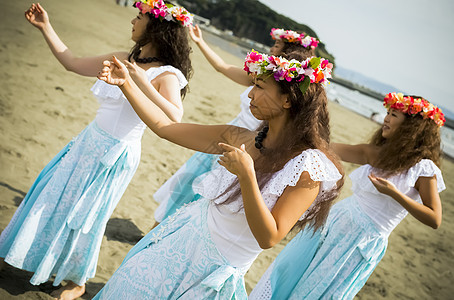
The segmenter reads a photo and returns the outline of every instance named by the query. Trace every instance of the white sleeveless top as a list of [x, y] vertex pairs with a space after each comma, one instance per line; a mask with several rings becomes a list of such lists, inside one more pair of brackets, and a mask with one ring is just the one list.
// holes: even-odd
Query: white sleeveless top
[[[354, 170], [350, 175], [352, 182], [353, 197], [356, 197], [358, 204], [363, 212], [369, 216], [377, 226], [380, 231], [388, 235], [407, 215], [408, 211], [404, 208], [395, 200], [391, 197], [381, 193], [374, 187], [368, 177], [369, 173], [374, 173], [374, 168], [367, 164]], [[416, 182], [419, 177], [432, 177], [436, 175], [438, 193], [445, 189], [445, 185], [443, 179], [440, 169], [429, 159], [423, 159], [407, 171], [387, 178], [391, 182], [396, 186], [398, 190], [419, 203], [422, 203], [421, 197], [415, 187]]]
[[[137, 141], [141, 139], [146, 126], [137, 115], [128, 101], [121, 91], [120, 88], [114, 85], [110, 85], [98, 79], [91, 89], [100, 104], [99, 108], [96, 115], [95, 120], [99, 127], [113, 136], [121, 140], [130, 141]], [[181, 71], [172, 66], [167, 65], [155, 68], [149, 68], [146, 73], [149, 82], [164, 72], [170, 72], [175, 74], [179, 81], [180, 89], [184, 88], [188, 83]]]
[[[262, 250], [251, 232], [247, 222], [242, 202], [241, 194], [233, 201], [227, 204], [217, 205], [222, 203], [231, 197], [235, 191], [231, 190], [226, 191], [237, 177], [222, 167], [215, 169], [200, 181], [196, 179], [193, 185], [194, 192], [208, 199], [213, 199], [209, 205], [207, 222], [211, 237], [220, 252], [235, 267], [249, 267]], [[301, 216], [300, 221], [313, 209], [314, 204], [323, 199], [323, 194], [334, 187], [341, 176], [334, 164], [319, 150], [310, 149], [304, 151], [299, 155], [288, 161], [280, 171], [276, 172], [261, 190], [262, 197], [267, 207], [271, 210], [287, 186], [295, 186], [304, 170], [308, 172], [312, 180], [321, 182], [319, 194], [309, 209]]]

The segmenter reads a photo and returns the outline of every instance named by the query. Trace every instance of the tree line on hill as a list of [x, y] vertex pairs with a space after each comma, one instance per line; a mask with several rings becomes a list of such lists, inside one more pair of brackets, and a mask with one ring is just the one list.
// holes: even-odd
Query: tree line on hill
[[[308, 26], [297, 22], [287, 17], [277, 13], [262, 3], [256, 0], [180, 0], [179, 3], [193, 13], [205, 18], [210, 19], [211, 24], [217, 28], [223, 30], [231, 30], [235, 36], [247, 38], [269, 46], [273, 45], [273, 41], [270, 36], [270, 32], [271, 28], [278, 28], [289, 29], [300, 32], [304, 32], [310, 36], [318, 38], [317, 34]], [[326, 58], [334, 64], [334, 56], [327, 52], [325, 45], [322, 40], [316, 50], [316, 55]]]

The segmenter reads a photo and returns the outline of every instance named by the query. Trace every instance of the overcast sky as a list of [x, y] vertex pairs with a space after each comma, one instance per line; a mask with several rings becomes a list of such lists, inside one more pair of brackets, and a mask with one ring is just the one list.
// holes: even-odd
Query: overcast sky
[[337, 65], [356, 71], [409, 93], [423, 96], [433, 103], [440, 105], [454, 113], [454, 0], [352, 0], [347, 1], [333, 0], [258, 0], [277, 12], [312, 28], [326, 45], [327, 50], [335, 56]]

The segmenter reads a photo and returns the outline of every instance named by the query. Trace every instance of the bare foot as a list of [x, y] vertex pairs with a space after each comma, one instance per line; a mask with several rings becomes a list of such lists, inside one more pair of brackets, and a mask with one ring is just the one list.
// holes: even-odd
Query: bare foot
[[77, 298], [81, 296], [85, 293], [85, 284], [81, 286], [78, 285], [71, 281], [69, 281], [66, 285], [57, 290], [53, 291], [50, 295], [56, 299], [61, 300], [72, 300]]

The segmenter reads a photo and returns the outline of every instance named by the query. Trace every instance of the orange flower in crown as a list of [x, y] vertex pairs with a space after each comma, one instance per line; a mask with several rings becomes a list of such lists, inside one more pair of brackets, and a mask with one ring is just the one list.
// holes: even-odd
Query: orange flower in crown
[[443, 126], [446, 120], [443, 113], [441, 109], [437, 107], [423, 98], [416, 98], [409, 96], [405, 96], [401, 93], [390, 93], [385, 96], [383, 105], [388, 109], [392, 108], [412, 116], [420, 115], [425, 119], [430, 119], [434, 121], [437, 125], [439, 127]]

